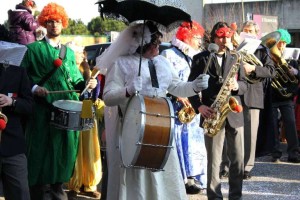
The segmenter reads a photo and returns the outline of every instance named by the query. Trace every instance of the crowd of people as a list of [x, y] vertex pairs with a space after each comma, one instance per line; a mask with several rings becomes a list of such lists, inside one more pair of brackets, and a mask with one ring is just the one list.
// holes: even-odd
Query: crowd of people
[[[17, 48], [22, 52], [17, 61], [7, 60], [0, 64], [0, 166], [5, 200], [21, 199], [28, 200], [55, 199], [60, 200], [75, 199], [80, 194], [98, 199], [119, 200], [136, 199], [141, 200], [188, 199], [187, 194], [205, 193], [208, 199], [222, 199], [221, 179], [228, 178], [229, 186], [228, 199], [242, 199], [243, 181], [251, 179], [256, 157], [263, 138], [268, 135], [268, 145], [263, 154], [269, 153], [275, 163], [281, 162], [279, 115], [285, 130], [288, 157], [287, 162], [300, 163], [299, 147], [300, 137], [299, 91], [298, 83], [300, 79], [299, 66], [299, 54], [293, 60], [285, 60], [283, 56], [286, 46], [291, 43], [291, 36], [287, 30], [279, 29], [258, 39], [260, 28], [253, 20], [246, 21], [239, 33], [237, 27], [222, 21], [215, 23], [208, 35], [209, 43], [204, 42], [208, 32], [196, 21], [182, 23], [170, 41], [171, 47], [159, 53], [159, 46], [163, 40], [163, 35], [155, 22], [133, 23], [123, 30], [115, 41], [97, 58], [95, 66], [89, 66], [86, 53], [83, 48], [73, 43], [61, 44], [61, 31], [68, 26], [68, 16], [64, 8], [56, 3], [49, 3], [41, 11], [37, 19], [33, 14], [36, 8], [35, 2], [31, 0], [24, 0], [13, 10], [8, 10], [9, 33], [0, 37], [0, 50], [12, 51], [8, 48]], [[254, 52], [241, 51], [239, 44], [255, 42], [260, 41]], [[73, 111], [80, 103], [80, 122], [62, 110]], [[182, 113], [189, 118], [186, 122], [180, 119]], [[96, 189], [101, 180], [102, 187], [101, 192]], [[130, 121], [137, 127], [124, 126]], [[127, 146], [124, 140], [135, 140]], [[213, 51], [209, 42], [215, 46]], [[65, 103], [64, 107], [59, 107], [61, 103]], [[129, 136], [123, 133], [131, 132]]]

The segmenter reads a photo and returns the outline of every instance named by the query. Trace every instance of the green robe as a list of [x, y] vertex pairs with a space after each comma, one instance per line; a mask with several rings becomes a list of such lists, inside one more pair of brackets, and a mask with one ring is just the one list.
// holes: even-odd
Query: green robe
[[[79, 131], [72, 131], [60, 130], [55, 128], [49, 124], [50, 116], [50, 107], [45, 103], [39, 103], [35, 100], [34, 112], [26, 126], [27, 158], [28, 156], [28, 171], [29, 185], [61, 183], [69, 181], [69, 180], [73, 172], [78, 148]], [[30, 80], [35, 84], [39, 82], [53, 67], [54, 69], [53, 61], [59, 57], [59, 51], [45, 41], [38, 41], [27, 45], [28, 49], [25, 55], [21, 66], [26, 68]], [[74, 90], [75, 85], [83, 81], [83, 78], [79, 70], [76, 65], [74, 52], [71, 49], [67, 48], [66, 55], [63, 63], [43, 86], [50, 91], [59, 90]], [[69, 93], [48, 94], [45, 99], [50, 105], [57, 100], [78, 100], [78, 95], [74, 92]]]

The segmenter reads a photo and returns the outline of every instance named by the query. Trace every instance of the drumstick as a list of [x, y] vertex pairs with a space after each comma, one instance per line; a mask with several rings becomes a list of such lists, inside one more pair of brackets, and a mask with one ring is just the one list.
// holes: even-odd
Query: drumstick
[[[92, 72], [91, 76], [92, 74], [91, 78], [95, 79], [98, 75], [100, 72], [101, 71], [95, 68], [92, 70]], [[82, 91], [80, 95], [83, 95], [86, 90], [87, 90], [89, 85], [87, 85], [83, 91]]]
[[48, 91], [49, 94], [64, 93], [71, 92], [80, 92], [80, 90], [58, 90], [56, 91]]

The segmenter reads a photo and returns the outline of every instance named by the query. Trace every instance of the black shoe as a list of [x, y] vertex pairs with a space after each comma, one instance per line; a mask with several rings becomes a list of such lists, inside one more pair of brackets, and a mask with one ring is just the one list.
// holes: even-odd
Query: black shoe
[[220, 175], [220, 179], [224, 179], [228, 178], [229, 174], [226, 170], [223, 170], [221, 171], [219, 177]]
[[280, 163], [280, 158], [274, 157], [273, 156], [271, 161], [275, 163]]
[[286, 161], [293, 163], [300, 163], [300, 159], [299, 156], [297, 157], [288, 157], [288, 160]]
[[75, 192], [77, 191], [71, 190], [68, 192], [67, 193], [68, 199], [70, 200], [77, 199], [77, 197], [79, 193]]
[[243, 179], [246, 180], [252, 179], [251, 178], [251, 176], [249, 171], [244, 171]]
[[201, 192], [201, 188], [200, 188], [194, 184], [192, 185], [185, 184], [186, 192], [188, 194], [197, 194]]

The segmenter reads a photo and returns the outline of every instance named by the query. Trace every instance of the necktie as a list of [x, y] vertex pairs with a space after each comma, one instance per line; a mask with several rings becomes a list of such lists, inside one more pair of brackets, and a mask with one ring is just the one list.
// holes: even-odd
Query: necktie
[[152, 87], [159, 88], [159, 86], [157, 76], [155, 67], [151, 59], [150, 61], [149, 59], [148, 64], [150, 73], [152, 85]]

